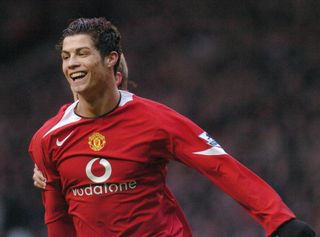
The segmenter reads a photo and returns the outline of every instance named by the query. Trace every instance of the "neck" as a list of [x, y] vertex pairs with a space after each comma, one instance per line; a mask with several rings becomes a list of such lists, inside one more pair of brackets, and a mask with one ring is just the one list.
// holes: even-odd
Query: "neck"
[[92, 118], [101, 116], [110, 112], [116, 107], [119, 102], [120, 98], [120, 93], [117, 89], [109, 91], [106, 91], [101, 95], [94, 96], [93, 98], [87, 98], [83, 96], [79, 95], [79, 102], [76, 108], [75, 107], [75, 112], [79, 115], [83, 117]]

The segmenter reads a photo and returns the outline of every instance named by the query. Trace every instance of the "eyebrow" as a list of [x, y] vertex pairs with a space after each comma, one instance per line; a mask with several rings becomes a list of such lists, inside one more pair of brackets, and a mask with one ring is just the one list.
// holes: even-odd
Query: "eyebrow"
[[[91, 49], [88, 47], [79, 47], [81, 48], [76, 48], [75, 51], [78, 52], [84, 49]], [[70, 52], [66, 50], [62, 50], [61, 53], [61, 54], [64, 53], [68, 53]]]

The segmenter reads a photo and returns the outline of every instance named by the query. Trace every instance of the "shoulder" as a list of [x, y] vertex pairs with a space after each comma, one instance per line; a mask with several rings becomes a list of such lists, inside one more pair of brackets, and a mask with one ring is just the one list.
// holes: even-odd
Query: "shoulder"
[[183, 115], [172, 108], [168, 106], [150, 99], [149, 99], [135, 95], [133, 95], [133, 103], [132, 104], [136, 111], [136, 114], [140, 114], [140, 116], [145, 116], [143, 117], [151, 119], [160, 127], [164, 127], [162, 126], [170, 125], [170, 126], [175, 123], [180, 123], [184, 121], [191, 121], [184, 115]]
[[[173, 110], [168, 107], [165, 105], [150, 99], [145, 98], [132, 93], [127, 91], [120, 90], [121, 95], [121, 99], [119, 105], [121, 107], [126, 105], [127, 104], [131, 106], [129, 107], [134, 107], [138, 109], [141, 109], [141, 112], [148, 112], [149, 110], [153, 111], [162, 110]], [[147, 111], [144, 109], [148, 109]]]
[[40, 140], [46, 133], [60, 121], [63, 116], [65, 112], [71, 104], [66, 104], [62, 106], [61, 106], [57, 113], [52, 117], [50, 118], [36, 131], [31, 140], [31, 143], [33, 143]]
[[170, 113], [175, 114], [179, 114], [175, 110], [163, 104], [150, 99], [146, 98], [133, 94], [132, 95], [133, 104], [132, 102], [132, 108], [136, 109], [141, 115], [141, 113], [145, 115], [145, 116], [156, 117], [163, 115], [161, 114], [166, 114]]

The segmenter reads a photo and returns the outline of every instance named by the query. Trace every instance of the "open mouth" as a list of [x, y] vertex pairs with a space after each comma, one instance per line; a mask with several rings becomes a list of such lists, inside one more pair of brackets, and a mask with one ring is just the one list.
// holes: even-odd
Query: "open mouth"
[[85, 77], [87, 73], [85, 72], [75, 72], [70, 74], [71, 79], [75, 81], [76, 80], [77, 80], [81, 79]]

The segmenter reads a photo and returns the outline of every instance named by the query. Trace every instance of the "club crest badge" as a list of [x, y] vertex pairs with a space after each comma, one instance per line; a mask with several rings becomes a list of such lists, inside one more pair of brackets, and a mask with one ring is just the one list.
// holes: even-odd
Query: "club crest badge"
[[94, 133], [89, 137], [88, 142], [90, 148], [95, 151], [99, 151], [105, 146], [106, 142], [105, 136], [97, 132]]

